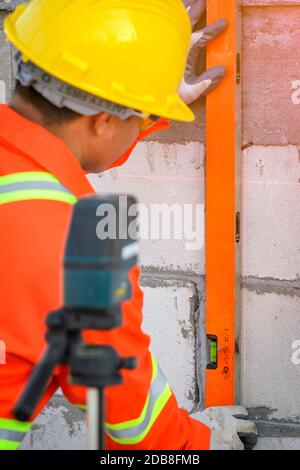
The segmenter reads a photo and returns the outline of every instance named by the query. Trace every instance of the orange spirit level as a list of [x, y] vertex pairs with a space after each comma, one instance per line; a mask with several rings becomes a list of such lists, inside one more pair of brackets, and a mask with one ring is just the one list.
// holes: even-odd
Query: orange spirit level
[[240, 292], [240, 167], [241, 151], [240, 104], [240, 23], [240, 9], [237, 0], [207, 0], [207, 25], [224, 17], [229, 21], [229, 29], [224, 33], [207, 48], [207, 67], [224, 64], [227, 68], [227, 75], [223, 83], [211, 94], [207, 97], [206, 201], [206, 323], [207, 340], [209, 349], [206, 376], [206, 393], [205, 406], [231, 405], [238, 401], [239, 389], [239, 360], [238, 355], [240, 310], [239, 306]]

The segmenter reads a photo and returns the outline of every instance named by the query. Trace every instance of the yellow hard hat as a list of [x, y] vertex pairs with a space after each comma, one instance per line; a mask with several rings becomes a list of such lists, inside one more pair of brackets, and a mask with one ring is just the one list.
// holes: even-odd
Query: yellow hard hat
[[78, 89], [117, 104], [137, 110], [145, 114], [151, 114], [181, 121], [191, 121], [195, 118], [192, 112], [179, 97], [178, 91], [184, 73], [191, 35], [190, 21], [181, 0], [33, 0], [27, 4], [20, 5], [5, 21], [5, 31], [9, 40], [22, 55], [22, 62], [30, 62], [52, 76]]

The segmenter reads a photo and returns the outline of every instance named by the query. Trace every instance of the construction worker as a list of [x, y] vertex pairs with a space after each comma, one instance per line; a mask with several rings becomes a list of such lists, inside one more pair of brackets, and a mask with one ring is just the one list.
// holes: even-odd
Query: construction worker
[[[18, 7], [5, 21], [5, 29], [8, 39], [16, 49], [15, 57], [17, 85], [10, 104], [0, 106], [0, 186], [1, 236], [0, 339], [6, 343], [6, 365], [0, 367], [0, 449], [17, 449], [31, 424], [16, 421], [12, 409], [29, 376], [44, 350], [45, 316], [62, 305], [62, 257], [73, 204], [80, 198], [94, 193], [84, 172], [97, 173], [125, 162], [138, 141], [150, 133], [168, 126], [166, 119], [190, 122], [195, 118], [183, 99], [189, 103], [220, 82], [224, 75], [224, 69], [216, 69], [203, 79], [189, 81], [194, 73], [190, 68], [195, 59], [195, 49], [190, 57], [188, 73], [182, 86], [182, 99], [178, 93], [190, 45], [191, 29], [189, 18], [180, 0], [105, 0], [95, 2], [56, 0], [34, 0]], [[85, 341], [113, 344], [121, 356], [137, 356], [138, 366], [135, 371], [122, 371], [124, 382], [121, 386], [107, 388], [106, 394], [107, 410], [105, 427], [108, 449], [175, 449], [244, 448], [237, 432], [255, 433], [255, 426], [249, 421], [237, 419], [232, 415], [248, 415], [243, 407], [208, 409], [192, 418], [178, 406], [176, 399], [149, 348], [150, 338], [141, 330], [143, 301], [143, 294], [139, 286], [139, 270], [136, 266], [129, 274], [133, 297], [122, 305], [123, 326], [108, 332], [85, 332]], [[73, 405], [85, 408], [86, 388], [69, 385], [67, 367], [58, 366], [33, 418], [39, 414], [59, 386]], [[210, 39], [227, 26], [223, 24], [207, 31]], [[200, 42], [197, 47], [203, 46], [203, 35], [197, 35]]]

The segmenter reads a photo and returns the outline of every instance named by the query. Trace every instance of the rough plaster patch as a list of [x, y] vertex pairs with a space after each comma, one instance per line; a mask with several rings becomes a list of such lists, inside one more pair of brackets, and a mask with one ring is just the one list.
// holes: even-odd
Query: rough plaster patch
[[254, 420], [268, 420], [272, 419], [272, 414], [278, 410], [276, 408], [272, 409], [265, 406], [259, 406], [257, 407], [247, 407], [250, 418]]
[[267, 293], [275, 293], [279, 295], [289, 296], [294, 297], [300, 297], [300, 278], [293, 281], [280, 280], [269, 278], [261, 278], [249, 276], [242, 278], [242, 286], [246, 288], [249, 291], [255, 292], [258, 295], [263, 295]]
[[30, 432], [26, 436], [20, 449], [25, 450], [82, 450], [86, 449], [86, 428], [84, 414], [68, 403], [64, 398], [55, 396], [35, 421]]

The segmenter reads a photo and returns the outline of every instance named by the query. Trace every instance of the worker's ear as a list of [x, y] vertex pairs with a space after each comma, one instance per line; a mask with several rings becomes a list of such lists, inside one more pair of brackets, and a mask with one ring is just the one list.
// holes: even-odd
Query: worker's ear
[[107, 137], [110, 132], [111, 132], [112, 122], [112, 116], [107, 113], [103, 112], [96, 115], [91, 118], [92, 130], [96, 137]]

